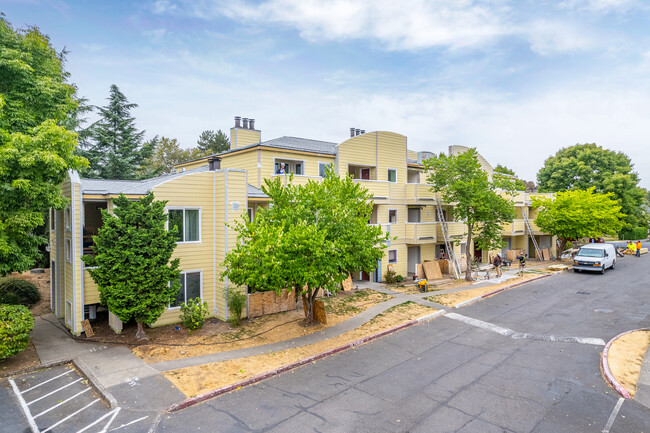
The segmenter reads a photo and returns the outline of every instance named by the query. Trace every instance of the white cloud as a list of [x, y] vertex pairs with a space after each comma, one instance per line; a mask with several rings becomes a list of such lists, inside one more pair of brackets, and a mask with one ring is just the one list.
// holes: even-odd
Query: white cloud
[[567, 0], [560, 3], [560, 7], [564, 8], [597, 13], [626, 13], [631, 10], [639, 8], [644, 6], [637, 0]]
[[526, 34], [532, 50], [539, 54], [544, 55], [581, 51], [586, 51], [600, 47], [601, 41], [588, 30], [579, 25], [558, 21], [551, 21], [537, 20], [526, 25], [522, 32]]

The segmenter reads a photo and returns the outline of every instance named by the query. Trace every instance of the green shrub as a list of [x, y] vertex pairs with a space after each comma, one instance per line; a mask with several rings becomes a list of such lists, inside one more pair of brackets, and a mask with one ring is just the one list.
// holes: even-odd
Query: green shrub
[[25, 306], [19, 305], [0, 305], [0, 359], [5, 359], [26, 349], [30, 340], [30, 333], [34, 325], [34, 319], [32, 314]]
[[648, 236], [648, 227], [638, 227], [634, 228], [621, 230], [619, 233], [619, 240], [645, 240]]
[[194, 298], [189, 300], [186, 304], [184, 302], [181, 306], [181, 315], [180, 317], [183, 325], [191, 331], [199, 329], [203, 326], [205, 317], [207, 317], [209, 313], [207, 302], [199, 298]]
[[41, 297], [37, 287], [32, 283], [28, 281], [10, 277], [0, 280], [0, 304], [23, 305], [27, 306], [32, 305], [39, 301]]
[[397, 276], [395, 271], [388, 269], [384, 275], [384, 282], [388, 284], [395, 284], [397, 281]]
[[403, 281], [404, 279], [404, 277], [403, 276], [398, 274], [398, 275], [395, 276], [395, 281], [398, 283]]
[[228, 301], [229, 315], [228, 320], [232, 326], [239, 326], [239, 322], [241, 317], [241, 314], [246, 304], [247, 298], [246, 294], [236, 290], [232, 290], [228, 296]]

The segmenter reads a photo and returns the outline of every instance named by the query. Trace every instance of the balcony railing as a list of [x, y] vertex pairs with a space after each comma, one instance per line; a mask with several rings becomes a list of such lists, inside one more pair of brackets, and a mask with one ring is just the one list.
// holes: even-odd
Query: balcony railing
[[410, 243], [416, 243], [422, 241], [431, 242], [435, 242], [437, 237], [437, 222], [426, 222], [414, 223], [406, 222], [406, 241]]
[[369, 180], [357, 179], [353, 179], [353, 181], [358, 183], [364, 188], [368, 189], [369, 193], [372, 195], [374, 200], [388, 199], [390, 196], [390, 187], [391, 183], [387, 181]]
[[405, 185], [406, 189], [406, 199], [410, 202], [425, 202], [435, 203], [436, 194], [430, 190], [430, 185], [428, 184], [417, 183], [417, 184], [408, 183]]
[[[296, 185], [306, 185], [309, 180], [314, 180], [320, 182], [322, 179], [322, 177], [318, 176], [298, 175], [294, 174], [292, 179], [291, 184]], [[270, 176], [271, 180], [276, 179], [274, 178], [279, 177], [283, 180], [283, 184], [286, 185], [289, 183], [290, 175], [288, 174], [273, 174]]]

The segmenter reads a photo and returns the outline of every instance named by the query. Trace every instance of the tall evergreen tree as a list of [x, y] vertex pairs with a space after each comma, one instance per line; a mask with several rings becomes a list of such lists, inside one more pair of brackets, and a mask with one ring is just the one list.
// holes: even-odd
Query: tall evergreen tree
[[110, 88], [109, 103], [103, 107], [98, 107], [100, 119], [90, 127], [89, 140], [85, 143], [80, 143], [80, 154], [89, 160], [90, 167], [83, 175], [89, 177], [111, 179], [137, 179], [139, 170], [148, 158], [152, 155], [155, 143], [149, 142], [143, 143], [143, 137], [146, 131], [138, 131], [135, 125], [135, 118], [131, 115], [130, 111], [139, 105], [129, 102], [125, 96], [114, 83]]
[[197, 147], [203, 154], [216, 154], [224, 152], [230, 149], [230, 141], [227, 135], [219, 129], [216, 133], [212, 130], [207, 130], [202, 132], [197, 142]]

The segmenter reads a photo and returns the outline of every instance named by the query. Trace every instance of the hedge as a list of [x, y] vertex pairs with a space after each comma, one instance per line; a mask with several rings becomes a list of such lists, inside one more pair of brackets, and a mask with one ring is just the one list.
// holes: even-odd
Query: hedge
[[25, 306], [19, 305], [0, 305], [0, 359], [3, 360], [20, 352], [28, 347], [30, 340], [30, 333], [34, 325], [34, 319], [32, 314]]

